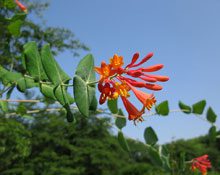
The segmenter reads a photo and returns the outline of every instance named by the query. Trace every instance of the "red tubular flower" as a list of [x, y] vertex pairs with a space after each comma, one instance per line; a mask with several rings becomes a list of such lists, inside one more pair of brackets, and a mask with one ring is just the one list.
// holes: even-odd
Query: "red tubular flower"
[[126, 68], [128, 68], [132, 66], [137, 60], [139, 57], [139, 53], [135, 53], [133, 56], [131, 63], [126, 66]]
[[146, 107], [149, 111], [156, 102], [156, 100], [153, 94], [149, 94], [145, 93], [144, 92], [137, 89], [130, 84], [128, 82], [128, 85], [134, 93], [137, 98], [144, 106], [145, 107]]
[[144, 107], [139, 111], [128, 99], [122, 96], [121, 97], [122, 101], [128, 113], [128, 118], [129, 120], [133, 120], [134, 122], [136, 124], [135, 122], [138, 121], [143, 121], [142, 114], [143, 116], [144, 111]]
[[97, 73], [101, 75], [100, 80], [101, 83], [103, 80], [107, 79], [115, 73], [111, 70], [111, 66], [107, 64], [103, 61], [101, 63], [101, 67], [96, 67], [94, 68]]
[[27, 13], [27, 7], [25, 6], [20, 2], [18, 1], [20, 0], [15, 0], [15, 2], [20, 9], [24, 12]]
[[134, 67], [136, 67], [144, 63], [150, 59], [153, 55], [153, 52], [151, 52], [143, 58], [139, 63], [130, 65], [129, 67], [127, 66], [125, 67], [131, 68]]
[[113, 57], [114, 58], [110, 58], [110, 64], [112, 67], [112, 68], [116, 69], [121, 67], [122, 65], [123, 67], [124, 62], [123, 61], [123, 57], [122, 56], [118, 56], [116, 53]]
[[113, 98], [114, 96], [113, 97], [115, 89], [112, 87], [111, 88], [109, 83], [105, 83], [104, 87], [101, 82], [100, 84], [99, 82], [98, 87], [98, 88], [101, 93], [99, 100], [100, 105], [101, 104], [105, 103], [106, 99], [109, 98]]
[[142, 68], [140, 69], [144, 72], [152, 72], [157, 71], [163, 68], [163, 64], [157, 64], [157, 65], [146, 67], [148, 68]]
[[144, 74], [145, 77], [152, 78], [156, 79], [156, 80], [161, 82], [165, 82], [169, 80], [169, 77], [167, 76], [154, 75]]
[[207, 173], [207, 169], [210, 168], [211, 168], [211, 163], [208, 158], [208, 155], [203, 155], [203, 156], [192, 159], [192, 164], [191, 168], [193, 172], [194, 171], [197, 169], [203, 174], [201, 175], [206, 175]]
[[[124, 63], [122, 56], [114, 55], [110, 60], [110, 64], [106, 64], [103, 60], [100, 67], [95, 67], [95, 71], [100, 74], [100, 78], [98, 88], [101, 93], [99, 103], [102, 104], [108, 99], [116, 99], [120, 96], [126, 109], [128, 113], [128, 119], [134, 121], [143, 121], [142, 115], [145, 111], [146, 107], [149, 111], [156, 102], [156, 100], [153, 94], [148, 94], [135, 88], [144, 88], [156, 91], [161, 90], [162, 86], [152, 83], [159, 82], [164, 82], [169, 80], [169, 77], [165, 76], [147, 74], [151, 72], [157, 71], [163, 68], [162, 64], [153, 65], [153, 66], [137, 68], [135, 70], [131, 69], [141, 65], [150, 59], [154, 54], [151, 52], [145, 56], [142, 60], [136, 63], [139, 57], [139, 53], [135, 53], [130, 63], [124, 68], [122, 67]], [[130, 96], [129, 92], [131, 89], [139, 101], [143, 104], [143, 108], [139, 111], [127, 98]], [[137, 81], [132, 78], [137, 78], [141, 80]], [[129, 79], [127, 76], [133, 77]]]

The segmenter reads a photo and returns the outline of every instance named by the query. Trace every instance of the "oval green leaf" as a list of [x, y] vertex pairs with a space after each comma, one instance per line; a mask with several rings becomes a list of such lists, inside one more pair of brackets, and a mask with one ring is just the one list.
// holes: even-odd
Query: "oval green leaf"
[[183, 112], [187, 114], [190, 114], [191, 112], [191, 107], [187, 105], [180, 101], [179, 102], [179, 107], [182, 111]]
[[193, 107], [192, 112], [195, 114], [199, 114], [200, 116], [203, 112], [206, 105], [206, 101], [204, 100], [202, 100], [198, 102], [194, 104], [193, 103], [192, 109]]
[[162, 102], [158, 105], [156, 106], [156, 110], [157, 114], [165, 116], [169, 114], [169, 110], [168, 101], [164, 101]]
[[74, 96], [76, 104], [79, 110], [83, 115], [88, 117], [89, 115], [89, 109], [90, 103], [87, 87], [85, 81], [82, 80], [79, 76], [75, 76], [73, 80], [74, 88]]
[[158, 139], [158, 138], [155, 132], [152, 127], [147, 127], [144, 132], [144, 138], [146, 143], [150, 145], [155, 145], [157, 143]]
[[213, 123], [217, 122], [216, 121], [217, 116], [211, 107], [209, 107], [207, 111], [207, 113], [206, 117], [209, 122]]

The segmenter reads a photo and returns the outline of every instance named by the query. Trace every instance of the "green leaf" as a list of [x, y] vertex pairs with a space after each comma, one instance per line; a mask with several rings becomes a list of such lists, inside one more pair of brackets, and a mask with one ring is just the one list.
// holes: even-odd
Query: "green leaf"
[[95, 79], [94, 64], [94, 59], [92, 55], [90, 54], [89, 54], [85, 56], [79, 63], [76, 70], [75, 74], [79, 76], [83, 80], [84, 80], [86, 84], [93, 82], [97, 79]]
[[117, 99], [113, 99], [112, 101], [111, 99], [107, 101], [107, 103], [108, 107], [111, 112], [111, 113], [115, 114], [119, 112], [118, 111]]
[[204, 100], [202, 100], [198, 102], [194, 104], [193, 104], [192, 108], [193, 108], [192, 112], [195, 114], [200, 114], [200, 116], [203, 112], [206, 105], [206, 101]]
[[216, 126], [212, 126], [209, 130], [209, 139], [212, 143], [213, 142], [216, 140], [217, 132]]
[[46, 97], [51, 99], [56, 100], [56, 97], [54, 95], [54, 90], [55, 86], [54, 85], [42, 84], [41, 82], [40, 86], [40, 90], [42, 94]]
[[168, 101], [163, 101], [163, 102], [156, 106], [156, 110], [157, 114], [165, 116], [169, 114], [169, 110]]
[[96, 96], [94, 96], [90, 105], [89, 110], [96, 111], [97, 110], [98, 102], [96, 98]]
[[13, 22], [11, 22], [8, 26], [8, 30], [11, 34], [12, 35], [16, 37], [18, 37], [20, 34], [20, 29], [23, 23], [23, 21], [21, 20], [17, 20]]
[[16, 7], [16, 5], [14, 1], [15, 0], [5, 0], [4, 2], [4, 6], [9, 9], [12, 9]]
[[[116, 125], [118, 129], [121, 129], [126, 126], [126, 118], [118, 117], [116, 117], [115, 121], [115, 125]], [[123, 116], [124, 116], [124, 115], [121, 109], [118, 110], [118, 115]]]
[[86, 84], [79, 76], [75, 76], [73, 80], [74, 88], [74, 96], [76, 104], [79, 110], [83, 115], [88, 117], [89, 115], [89, 110], [90, 102], [89, 97], [90, 99], [88, 92]]
[[65, 110], [66, 108], [66, 117], [68, 122], [73, 122], [75, 118], [74, 117], [71, 111], [70, 106], [66, 104], [67, 105], [64, 105]]
[[88, 55], [84, 57], [79, 63], [76, 70], [75, 77], [73, 78], [74, 92], [74, 96], [76, 104], [80, 112], [85, 116], [89, 116], [89, 108], [92, 101], [95, 95], [95, 85], [91, 82], [95, 82], [94, 61], [92, 55]]
[[70, 77], [63, 71], [54, 58], [51, 52], [49, 44], [45, 45], [44, 45], [41, 51], [41, 56], [43, 67], [45, 71], [47, 76], [51, 82], [55, 85], [57, 85], [68, 82], [69, 79], [70, 81]]
[[123, 149], [124, 150], [128, 152], [130, 152], [130, 149], [127, 143], [127, 142], [124, 137], [123, 133], [120, 131], [118, 133], [118, 140], [120, 145]]
[[152, 127], [147, 127], [144, 132], [144, 134], [145, 142], [150, 145], [155, 145], [157, 143], [158, 139], [158, 138], [155, 132]]
[[1, 66], [0, 67], [0, 79], [1, 79], [3, 84], [6, 85], [10, 84], [11, 83], [17, 83], [17, 81], [23, 78], [23, 75], [19, 73], [13, 72], [11, 72], [7, 70]]
[[0, 101], [0, 106], [3, 112], [6, 113], [8, 112], [8, 102], [6, 101]]
[[48, 79], [44, 71], [42, 64], [41, 59], [36, 42], [30, 42], [24, 45], [24, 49], [25, 61], [26, 69], [31, 76], [35, 78], [35, 79], [39, 81], [40, 80], [46, 80]]
[[55, 87], [54, 90], [54, 95], [61, 105], [66, 106], [64, 105], [69, 105], [69, 103], [70, 105], [69, 100], [67, 96], [67, 92], [64, 86], [59, 85]]
[[38, 84], [34, 82], [34, 80], [30, 78], [26, 77], [23, 77], [23, 75], [19, 73], [15, 72], [11, 72], [7, 70], [0, 66], [0, 79], [1, 79], [3, 84], [5, 85], [16, 84], [19, 91], [24, 92], [26, 89], [38, 86]]
[[34, 82], [34, 80], [30, 78], [25, 77], [21, 77], [21, 78], [17, 80], [17, 87], [19, 91], [24, 92], [25, 92], [25, 90], [30, 88], [38, 86], [38, 84]]
[[158, 151], [153, 147], [149, 145], [147, 145], [147, 150], [150, 158], [153, 164], [160, 167], [163, 165], [163, 162]]
[[190, 114], [191, 112], [191, 107], [187, 105], [180, 101], [179, 102], [179, 107], [182, 111], [183, 112], [187, 114]]
[[206, 117], [209, 122], [213, 123], [217, 122], [216, 121], [217, 116], [211, 107], [209, 107], [207, 111], [207, 113]]

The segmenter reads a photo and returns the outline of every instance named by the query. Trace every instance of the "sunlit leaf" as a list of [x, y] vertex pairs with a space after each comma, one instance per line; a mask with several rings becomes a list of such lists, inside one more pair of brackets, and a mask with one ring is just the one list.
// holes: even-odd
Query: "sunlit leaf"
[[51, 52], [50, 47], [48, 44], [46, 45], [44, 45], [41, 51], [41, 57], [44, 70], [45, 71], [47, 76], [51, 82], [55, 85], [61, 85], [63, 83], [68, 82], [69, 79], [70, 81], [70, 77], [63, 71], [54, 58]]
[[40, 84], [40, 90], [42, 94], [46, 97], [51, 99], [56, 100], [56, 97], [54, 95], [54, 90], [55, 86], [53, 85], [44, 84]]
[[179, 107], [182, 111], [183, 112], [187, 114], [190, 114], [191, 112], [191, 107], [187, 105], [180, 101], [179, 102]]
[[89, 115], [89, 108], [90, 102], [88, 93], [86, 84], [79, 76], [75, 76], [73, 81], [74, 85], [74, 96], [76, 103], [77, 106], [79, 110], [83, 115], [88, 117]]
[[40, 55], [38, 49], [37, 44], [34, 42], [30, 42], [24, 45], [24, 49], [25, 61], [26, 69], [31, 76], [35, 78], [35, 79], [39, 81], [40, 80], [46, 80], [47, 78], [47, 77], [44, 71], [42, 64]]
[[206, 105], [206, 101], [204, 100], [202, 100], [198, 102], [194, 104], [193, 104], [192, 108], [193, 108], [192, 112], [196, 114], [200, 114], [200, 116], [203, 112]]
[[95, 79], [94, 64], [94, 59], [92, 55], [90, 54], [89, 54], [85, 56], [79, 63], [76, 70], [75, 74], [79, 76], [83, 80], [84, 80], [86, 84], [93, 82], [97, 79]]
[[59, 85], [55, 87], [54, 90], [54, 96], [56, 97], [57, 101], [59, 101], [60, 104], [64, 106], [64, 105], [69, 104], [70, 104], [68, 99], [67, 94], [65, 87], [64, 87], [60, 85]]
[[169, 114], [169, 110], [168, 101], [163, 101], [163, 102], [156, 106], [156, 110], [157, 114], [165, 116]]
[[90, 83], [95, 81], [94, 62], [92, 55], [87, 55], [80, 61], [77, 67], [75, 75], [73, 80], [74, 90], [74, 96], [76, 104], [80, 112], [85, 116], [89, 116], [89, 108], [95, 95], [95, 85]]

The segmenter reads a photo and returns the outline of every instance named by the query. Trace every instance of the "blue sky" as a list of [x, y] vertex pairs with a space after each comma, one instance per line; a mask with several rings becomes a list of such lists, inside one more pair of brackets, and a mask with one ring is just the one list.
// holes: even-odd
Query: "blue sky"
[[[144, 65], [151, 65], [161, 63], [165, 65], [164, 69], [157, 73], [163, 75], [167, 75], [171, 78], [168, 82], [160, 84], [165, 88], [163, 90], [155, 93], [158, 103], [168, 99], [170, 109], [178, 109], [178, 101], [180, 100], [190, 105], [205, 98], [209, 107], [210, 105], [219, 116], [220, 112], [220, 96], [219, 92], [220, 86], [220, 72], [219, 68], [220, 62], [220, 1], [216, 0], [166, 0], [113, 0], [109, 1], [103, 0], [95, 0], [91, 1], [79, 0], [52, 0], [51, 5], [44, 15], [48, 25], [56, 27], [64, 27], [70, 29], [75, 33], [76, 37], [89, 46], [98, 66], [102, 60], [108, 61], [115, 53], [123, 56], [127, 64], [135, 52], [139, 52], [142, 58], [149, 52], [154, 52], [154, 57]], [[193, 115], [187, 115], [180, 113], [173, 113], [166, 117], [154, 116], [146, 119], [135, 127], [131, 121], [123, 130], [126, 136], [141, 140], [143, 141], [143, 131], [148, 126], [152, 126], [158, 134], [160, 143], [164, 143], [181, 138], [190, 138], [206, 134], [210, 125]], [[73, 75], [75, 67], [81, 58], [73, 58], [70, 52], [64, 52], [56, 58], [69, 75]], [[89, 52], [81, 52], [82, 57]], [[220, 125], [219, 119], [216, 125]]]

